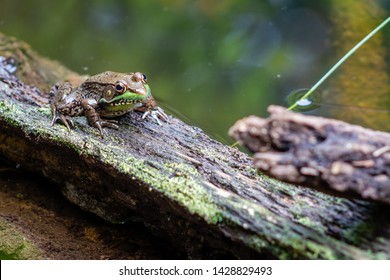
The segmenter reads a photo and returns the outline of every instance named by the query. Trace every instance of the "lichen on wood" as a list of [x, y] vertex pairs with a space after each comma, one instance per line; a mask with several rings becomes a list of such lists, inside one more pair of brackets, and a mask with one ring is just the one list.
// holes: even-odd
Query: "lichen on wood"
[[13, 225], [0, 217], [0, 259], [2, 260], [6, 259], [10, 260], [21, 259], [43, 259], [43, 254], [37, 247], [33, 245], [31, 241]]

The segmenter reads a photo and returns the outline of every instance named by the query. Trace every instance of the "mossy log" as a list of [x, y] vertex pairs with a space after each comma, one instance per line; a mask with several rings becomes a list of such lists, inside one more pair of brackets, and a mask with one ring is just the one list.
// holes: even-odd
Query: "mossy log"
[[372, 130], [340, 121], [312, 116], [307, 116], [289, 111], [282, 107], [270, 106], [269, 110], [270, 116], [266, 119], [253, 116], [240, 120], [231, 128], [230, 135], [243, 144], [254, 153], [254, 166], [266, 174], [283, 181], [312, 187], [329, 192], [336, 192], [341, 195], [357, 195], [365, 199], [370, 199], [390, 204], [390, 134]]
[[[50, 126], [50, 111], [46, 102], [48, 98], [46, 92], [23, 82], [11, 73], [22, 68], [26, 60], [43, 60], [23, 44], [17, 44], [15, 40], [11, 52], [0, 51], [0, 55], [6, 56], [0, 66], [0, 154], [23, 167], [43, 174], [58, 184], [65, 197], [82, 208], [114, 223], [141, 221], [151, 229], [165, 238], [173, 240], [177, 246], [186, 250], [191, 258], [217, 258], [228, 253], [232, 258], [323, 259], [365, 259], [390, 257], [390, 218], [383, 214], [390, 208], [370, 202], [333, 197], [316, 191], [279, 182], [260, 173], [252, 167], [252, 159], [235, 148], [228, 147], [210, 138], [201, 129], [187, 125], [178, 119], [170, 116], [169, 121], [160, 126], [152, 121], [142, 120], [139, 113], [133, 112], [121, 118], [119, 130], [106, 130], [105, 139], [101, 138], [96, 130], [88, 125], [83, 117], [75, 118], [75, 128], [69, 133], [63, 125]], [[37, 85], [47, 89], [46, 83], [52, 83], [51, 67], [42, 69], [29, 69], [34, 73], [39, 72]], [[57, 76], [58, 80], [63, 80], [67, 74]], [[31, 61], [28, 65], [42, 65]], [[158, 88], [153, 91], [158, 97]]]

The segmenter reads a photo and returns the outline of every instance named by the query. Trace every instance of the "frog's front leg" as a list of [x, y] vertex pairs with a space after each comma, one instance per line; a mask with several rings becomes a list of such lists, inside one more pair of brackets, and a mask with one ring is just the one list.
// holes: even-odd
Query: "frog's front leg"
[[81, 105], [84, 110], [84, 113], [88, 120], [88, 123], [92, 126], [98, 128], [98, 129], [102, 138], [104, 134], [103, 131], [103, 127], [108, 127], [116, 129], [118, 129], [118, 127], [114, 122], [116, 121], [112, 121], [108, 120], [106, 121], [102, 120], [99, 114], [96, 109], [98, 108], [98, 104], [96, 100], [92, 98], [87, 98], [82, 100]]
[[168, 116], [166, 114], [163, 110], [162, 108], [158, 107], [153, 97], [149, 96], [144, 102], [137, 104], [134, 108], [134, 110], [144, 112], [142, 119], [144, 119], [149, 116], [160, 125], [161, 125], [160, 119], [164, 121], [164, 122], [168, 122], [169, 120]]

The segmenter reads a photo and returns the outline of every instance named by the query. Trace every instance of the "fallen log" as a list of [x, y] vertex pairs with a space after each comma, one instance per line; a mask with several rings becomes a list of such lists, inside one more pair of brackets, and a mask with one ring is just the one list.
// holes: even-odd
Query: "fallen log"
[[[390, 217], [381, 214], [389, 208], [372, 203], [333, 197], [309, 189], [282, 183], [257, 172], [252, 166], [251, 158], [238, 150], [224, 145], [210, 138], [201, 129], [189, 126], [170, 115], [169, 122], [160, 126], [151, 121], [141, 121], [141, 113], [133, 112], [120, 119], [120, 130], [107, 130], [103, 140], [96, 130], [88, 125], [84, 117], [74, 118], [75, 128], [70, 133], [61, 125], [50, 126], [50, 110], [45, 100], [49, 99], [46, 93], [33, 85], [22, 82], [17, 76], [25, 60], [43, 59], [36, 55], [22, 56], [12, 56], [13, 52], [1, 53], [5, 57], [0, 65], [0, 154], [27, 169], [43, 174], [58, 184], [66, 198], [83, 209], [113, 223], [141, 221], [149, 228], [163, 237], [174, 241], [177, 247], [187, 251], [189, 258], [218, 258], [222, 255], [230, 254], [231, 258], [324, 259], [370, 259], [390, 257]], [[47, 88], [46, 71], [50, 71], [50, 66], [36, 71], [44, 74], [38, 77], [39, 83]], [[32, 51], [23, 45], [14, 44], [14, 53], [27, 54]], [[153, 89], [157, 97], [159, 90]], [[57, 78], [63, 80], [66, 75]]]
[[264, 119], [253, 116], [238, 121], [230, 130], [230, 135], [239, 141], [254, 153], [254, 166], [262, 172], [283, 181], [313, 187], [327, 192], [334, 191], [338, 194], [351, 195], [358, 195], [363, 198], [390, 203], [390, 134], [367, 129], [340, 121], [312, 116], [308, 116], [288, 111], [284, 108], [270, 105], [269, 109], [270, 117]]

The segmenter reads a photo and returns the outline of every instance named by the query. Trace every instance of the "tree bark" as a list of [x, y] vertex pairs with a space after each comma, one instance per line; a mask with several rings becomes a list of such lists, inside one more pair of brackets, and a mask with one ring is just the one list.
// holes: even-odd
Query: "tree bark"
[[[173, 240], [178, 247], [185, 248], [191, 258], [218, 258], [221, 252], [231, 254], [232, 258], [323, 259], [353, 259], [390, 258], [389, 217], [381, 214], [389, 209], [385, 206], [363, 201], [336, 198], [309, 189], [282, 183], [257, 172], [252, 166], [252, 159], [237, 149], [223, 145], [204, 134], [200, 128], [190, 126], [171, 116], [168, 122], [160, 126], [151, 121], [142, 120], [139, 113], [133, 112], [120, 119], [120, 130], [106, 130], [105, 139], [101, 138], [96, 130], [88, 125], [84, 117], [74, 118], [75, 128], [69, 133], [63, 125], [50, 126], [50, 110], [44, 101], [49, 99], [47, 93], [22, 82], [13, 74], [13, 61], [3, 59], [0, 68], [0, 154], [28, 169], [41, 173], [58, 183], [65, 197], [82, 208], [114, 223], [141, 221], [151, 229], [166, 238]], [[40, 56], [16, 58], [17, 69], [21, 69], [24, 60], [35, 59], [40, 60]], [[45, 85], [47, 75], [41, 75], [39, 83]], [[15, 53], [26, 45], [16, 47]], [[51, 71], [49, 67], [37, 71]], [[29, 53], [30, 49], [24, 49], [22, 53]], [[62, 80], [66, 75], [57, 78]]]

